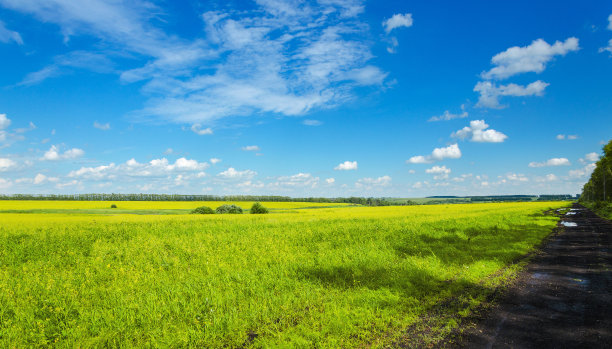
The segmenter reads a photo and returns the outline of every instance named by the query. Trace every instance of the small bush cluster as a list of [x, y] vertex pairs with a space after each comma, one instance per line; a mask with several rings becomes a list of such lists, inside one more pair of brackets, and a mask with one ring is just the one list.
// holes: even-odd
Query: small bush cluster
[[238, 206], [234, 205], [223, 205], [218, 207], [217, 207], [215, 211], [218, 214], [242, 214], [243, 212], [242, 208]]
[[112, 204], [110, 208], [117, 208], [117, 205], [116, 204]]
[[192, 212], [191, 210], [191, 214], [214, 214], [215, 212], [212, 208], [205, 206], [195, 208]]
[[265, 214], [269, 213], [268, 209], [266, 208], [258, 202], [257, 202], [253, 204], [250, 210], [250, 213], [253, 214]]

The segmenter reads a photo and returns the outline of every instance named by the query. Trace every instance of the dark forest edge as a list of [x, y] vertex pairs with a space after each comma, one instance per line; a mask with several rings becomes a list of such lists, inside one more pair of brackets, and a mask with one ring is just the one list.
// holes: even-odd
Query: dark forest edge
[[608, 219], [612, 219], [612, 204], [610, 200], [612, 188], [612, 139], [603, 148], [603, 154], [597, 162], [589, 180], [583, 187], [582, 194], [580, 198], [579, 203], [591, 209], [601, 216]]

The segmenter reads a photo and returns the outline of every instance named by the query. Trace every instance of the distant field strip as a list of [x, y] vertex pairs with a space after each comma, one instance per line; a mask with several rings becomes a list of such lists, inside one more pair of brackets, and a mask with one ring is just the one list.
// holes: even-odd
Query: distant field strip
[[[506, 267], [537, 245], [554, 227], [558, 218], [542, 213], [568, 204], [549, 202], [388, 207], [355, 207], [325, 203], [262, 203], [268, 208], [281, 210], [267, 215], [230, 215], [146, 214], [160, 210], [190, 210], [198, 206], [218, 207], [224, 202], [116, 202], [118, 208], [109, 213], [111, 202], [0, 201], [0, 211], [18, 210], [25, 213], [0, 213], [0, 347], [32, 347], [56, 344], [62, 347], [186, 347], [327, 347], [384, 346], [408, 340], [406, 329], [423, 323], [423, 316], [441, 304], [451, 304], [440, 328], [432, 331], [432, 337], [446, 332], [499, 285], [509, 280], [519, 267]], [[252, 203], [236, 203], [248, 209]]]

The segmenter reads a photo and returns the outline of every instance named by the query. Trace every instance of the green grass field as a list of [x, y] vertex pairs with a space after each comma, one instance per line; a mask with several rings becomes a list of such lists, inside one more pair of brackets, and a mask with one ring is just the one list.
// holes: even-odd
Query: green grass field
[[[558, 218], [542, 212], [568, 205], [562, 202], [549, 202], [389, 207], [373, 207], [304, 203], [263, 203], [273, 211], [267, 215], [191, 215], [183, 213], [206, 203], [118, 202], [118, 209], [110, 209], [111, 202], [28, 202], [0, 201], [0, 328], [0, 347], [34, 347], [54, 345], [60, 347], [327, 347], [384, 346], [415, 341], [409, 329], [432, 323], [424, 339], [434, 341], [450, 331], [492, 291], [512, 278], [520, 268], [518, 261], [553, 230]], [[246, 209], [253, 203], [237, 203]], [[224, 203], [207, 203], [213, 208]], [[172, 214], [158, 214], [170, 209]]]

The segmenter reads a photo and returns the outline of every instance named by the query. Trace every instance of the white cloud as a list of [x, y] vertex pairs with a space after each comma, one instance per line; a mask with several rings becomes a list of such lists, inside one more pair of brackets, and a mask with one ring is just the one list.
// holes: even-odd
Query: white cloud
[[610, 14], [608, 18], [609, 23], [607, 28], [608, 30], [612, 30], [612, 14]]
[[390, 185], [392, 180], [391, 176], [386, 175], [381, 177], [375, 178], [362, 178], [358, 180], [355, 184], [356, 189], [357, 188], [363, 188], [367, 190], [379, 187], [386, 187]]
[[458, 159], [462, 155], [457, 143], [449, 145], [448, 147], [435, 148], [431, 155], [425, 156], [420, 155], [411, 157], [410, 159], [406, 161], [407, 163], [420, 164], [433, 163], [431, 162], [447, 159]]
[[168, 155], [173, 154], [174, 150], [171, 148], [167, 148], [164, 152], [163, 154]]
[[593, 152], [585, 155], [583, 159], [580, 159], [580, 162], [584, 163], [587, 162], [594, 162], [599, 161], [599, 154]]
[[195, 133], [199, 135], [209, 135], [213, 134], [213, 132], [211, 128], [201, 129], [202, 125], [198, 123], [191, 125], [191, 130]]
[[43, 174], [40, 173], [36, 175], [33, 180], [33, 184], [37, 185], [42, 184], [46, 182], [58, 182], [59, 180], [59, 178], [55, 177], [48, 177]]
[[338, 166], [334, 167], [334, 170], [356, 170], [358, 169], [358, 165], [357, 161], [346, 161], [344, 162], [339, 164]]
[[8, 158], [0, 158], [0, 172], [3, 172], [8, 171], [14, 169], [17, 165], [18, 164], [14, 161]]
[[432, 116], [428, 121], [432, 122], [437, 121], [446, 121], [455, 119], [464, 118], [468, 117], [468, 113], [465, 111], [459, 114], [453, 114], [446, 110], [442, 115], [438, 116]]
[[13, 184], [10, 180], [2, 178], [0, 178], [0, 189], [5, 189], [10, 188]]
[[239, 179], [250, 179], [257, 175], [257, 172], [248, 169], [243, 171], [238, 171], [232, 167], [231, 167], [226, 170], [221, 172], [216, 176], [223, 179], [232, 179], [230, 180]]
[[511, 174], [507, 174], [506, 177], [508, 180], [512, 181], [525, 182], [530, 180], [522, 174], [521, 174], [509, 173]]
[[595, 163], [591, 163], [580, 169], [574, 170], [570, 170], [568, 173], [570, 178], [578, 179], [581, 178], [585, 178], [591, 175], [591, 174], [594, 170], [596, 168], [596, 164]]
[[498, 86], [488, 81], [479, 81], [474, 88], [474, 91], [480, 93], [479, 100], [475, 107], [493, 108], [496, 109], [504, 108], [504, 105], [500, 105], [499, 100], [500, 96], [543, 96], [545, 88], [550, 84], [542, 81], [538, 80], [525, 86], [519, 85], [511, 83], [507, 85], [502, 85]]
[[49, 150], [45, 152], [43, 156], [40, 160], [53, 161], [73, 159], [83, 156], [85, 152], [82, 149], [76, 148], [69, 149], [62, 153], [57, 146], [53, 145]]
[[575, 140], [579, 138], [577, 135], [572, 135], [558, 134], [556, 137], [557, 140], [566, 140], [564, 139], [571, 140]]
[[534, 40], [530, 45], [523, 47], [512, 47], [503, 52], [496, 54], [491, 61], [495, 68], [481, 74], [484, 79], [505, 79], [514, 75], [527, 72], [534, 72], [539, 73], [545, 70], [547, 63], [552, 60], [554, 56], [560, 55], [563, 56], [570, 52], [579, 50], [579, 40], [574, 37], [570, 37], [563, 42], [557, 41], [551, 45], [541, 39]]
[[[98, 55], [111, 61], [105, 68], [109, 71], [120, 74], [122, 81], [129, 83], [139, 81], [144, 82], [143, 92], [148, 100], [138, 116], [158, 118], [167, 121], [190, 124], [199, 123], [205, 124], [227, 117], [264, 113], [287, 115], [301, 115], [315, 108], [332, 107], [351, 100], [355, 86], [368, 85], [378, 88], [387, 74], [368, 63], [373, 59], [371, 47], [374, 43], [368, 39], [368, 26], [358, 17], [363, 11], [363, 2], [355, 0], [323, 0], [308, 2], [290, 2], [259, 0], [247, 10], [240, 11], [225, 7], [226, 12], [207, 12], [202, 15], [204, 30], [196, 38], [168, 34], [160, 27], [165, 27], [165, 20], [159, 21], [160, 8], [152, 2], [143, 0], [121, 1], [90, 0], [84, 3], [61, 0], [48, 0], [42, 5], [38, 0], [2, 0], [3, 5], [10, 9], [32, 15], [42, 22], [57, 24], [67, 43], [72, 36], [87, 36], [105, 44], [93, 46], [89, 53]], [[24, 79], [30, 83], [39, 82], [50, 76], [58, 76], [69, 63], [56, 62], [40, 71], [39, 76]], [[131, 59], [135, 69], [118, 71], [113, 61]], [[91, 70], [97, 69], [97, 64], [83, 65], [88, 61], [81, 58], [78, 63]]]
[[315, 177], [308, 173], [300, 173], [290, 176], [281, 176], [276, 178], [276, 181], [270, 184], [271, 187], [297, 188], [301, 188], [306, 187], [311, 188], [315, 188], [318, 186], [320, 179], [319, 177]]
[[415, 174], [416, 172], [416, 171], [412, 169], [407, 172], [410, 174]]
[[432, 168], [428, 169], [425, 170], [426, 173], [435, 175], [433, 178], [436, 180], [448, 179], [450, 172], [451, 174], [451, 169], [450, 169], [445, 166], [433, 166]]
[[223, 160], [216, 158], [212, 158], [209, 160], [212, 165], [215, 165]]
[[6, 114], [0, 114], [0, 130], [3, 130], [9, 127], [11, 123], [11, 120], [7, 118]]
[[383, 21], [382, 24], [386, 33], [389, 34], [393, 30], [397, 28], [404, 27], [410, 27], [413, 25], [413, 21], [412, 14], [408, 13], [404, 14], [395, 14], [390, 18]]
[[445, 166], [433, 166], [432, 168], [428, 169], [425, 170], [426, 173], [431, 174], [449, 174], [451, 173], [451, 169], [450, 169]]
[[260, 147], [256, 145], [251, 145], [247, 146], [243, 146], [242, 149], [244, 151], [259, 151], [260, 149]]
[[552, 174], [548, 174], [543, 177], [536, 177], [535, 180], [537, 182], [541, 182], [539, 183], [545, 182], [549, 182], [558, 181], [559, 179], [556, 175]]
[[[171, 163], [165, 158], [151, 160], [149, 163], [140, 163], [133, 158], [120, 165], [112, 163], [95, 167], [82, 167], [78, 170], [71, 171], [67, 176], [73, 178], [79, 178], [92, 180], [113, 179], [122, 178], [127, 181], [137, 178], [147, 177], [152, 178], [164, 178], [173, 173], [181, 174], [187, 172], [197, 172], [196, 178], [204, 170], [210, 166], [205, 162], [199, 162], [195, 160], [182, 157]], [[189, 178], [185, 176], [180, 178]]]
[[317, 120], [306, 119], [301, 123], [307, 126], [319, 126], [323, 124], [324, 123], [318, 120]]
[[608, 46], [600, 48], [599, 51], [601, 53], [607, 51], [611, 53], [612, 53], [612, 38], [610, 41], [609, 39]]
[[552, 158], [544, 162], [531, 162], [529, 163], [529, 167], [535, 168], [539, 167], [558, 166], [566, 166], [571, 165], [570, 161], [566, 158]]
[[5, 43], [13, 42], [18, 44], [19, 45], [23, 45], [23, 41], [21, 36], [18, 32], [12, 31], [6, 28], [4, 22], [0, 21], [0, 42]]
[[93, 125], [95, 128], [106, 131], [106, 130], [110, 130], [110, 123], [108, 123], [102, 124], [97, 121], [95, 121]]
[[507, 137], [506, 135], [502, 133], [492, 129], [486, 129], [490, 126], [483, 120], [474, 120], [470, 122], [470, 127], [467, 126], [460, 130], [452, 133], [451, 137], [462, 139], [470, 138], [471, 142], [478, 142], [499, 143], [504, 142]]
[[328, 178], [325, 180], [327, 184], [331, 184], [330, 185], [335, 183], [335, 178]]
[[103, 54], [89, 51], [73, 51], [65, 54], [57, 56], [53, 59], [53, 63], [37, 71], [31, 72], [18, 84], [28, 86], [38, 84], [47, 79], [57, 77], [76, 70], [87, 70], [103, 74], [114, 73], [113, 63], [108, 57]]

